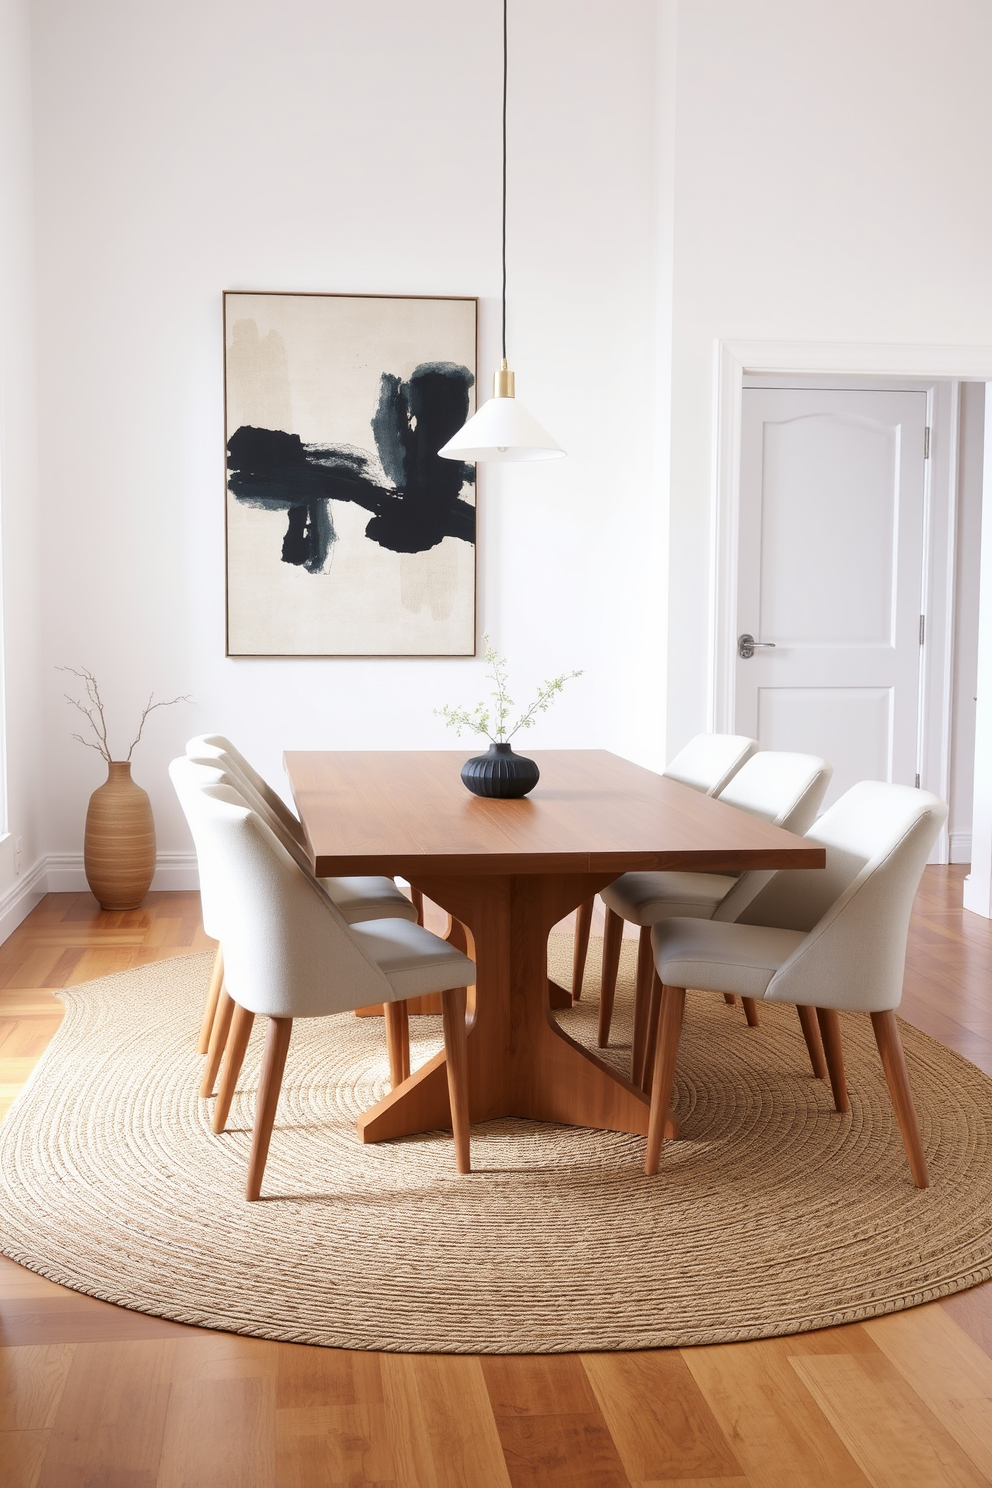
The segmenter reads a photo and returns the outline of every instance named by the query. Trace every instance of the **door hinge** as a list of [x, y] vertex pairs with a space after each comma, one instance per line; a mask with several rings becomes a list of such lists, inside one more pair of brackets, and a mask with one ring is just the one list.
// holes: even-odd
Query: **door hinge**
[[924, 460], [928, 460], [930, 457], [930, 449], [931, 431], [929, 426], [925, 427], [924, 452]]
[[923, 647], [925, 640], [925, 616], [921, 614], [919, 621], [919, 645]]
[[921, 779], [919, 772], [915, 776], [915, 788], [920, 789], [920, 777]]

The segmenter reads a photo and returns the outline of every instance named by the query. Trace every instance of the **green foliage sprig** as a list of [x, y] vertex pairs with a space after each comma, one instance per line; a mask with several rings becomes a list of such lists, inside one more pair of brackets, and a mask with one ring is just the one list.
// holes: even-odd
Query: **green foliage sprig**
[[508, 692], [506, 659], [499, 656], [486, 633], [483, 638], [485, 647], [484, 658], [491, 668], [485, 678], [493, 683], [492, 704], [481, 701], [472, 709], [447, 705], [433, 711], [460, 735], [464, 729], [485, 735], [494, 743], [508, 742], [519, 730], [533, 727], [539, 713], [546, 712], [567, 681], [583, 674], [579, 670], [547, 680], [540, 686], [536, 697], [509, 729], [507, 724], [515, 706]]

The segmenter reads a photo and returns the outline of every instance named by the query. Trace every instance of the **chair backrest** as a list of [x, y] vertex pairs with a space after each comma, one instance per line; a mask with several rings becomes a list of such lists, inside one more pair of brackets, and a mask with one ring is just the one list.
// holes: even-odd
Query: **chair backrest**
[[194, 836], [218, 872], [219, 917], [227, 988], [233, 999], [251, 1012], [278, 1017], [319, 1016], [396, 998], [388, 979], [349, 930], [346, 920], [317, 881], [301, 867], [268, 825], [230, 785], [202, 785], [190, 798], [197, 823]]
[[169, 774], [194, 841], [197, 859], [203, 927], [207, 935], [216, 940], [221, 941], [221, 898], [218, 872], [214, 869], [208, 848], [200, 841], [196, 794], [203, 786], [230, 783], [222, 769], [193, 763], [184, 755], [170, 762]]
[[757, 749], [756, 741], [747, 737], [725, 734], [699, 734], [692, 739], [676, 755], [661, 773], [666, 777], [687, 785], [708, 795], [718, 795], [744, 763]]
[[265, 796], [256, 790], [251, 779], [240, 770], [235, 758], [219, 748], [204, 748], [204, 753], [195, 753], [194, 748], [199, 742], [193, 739], [187, 746], [187, 758], [196, 765], [221, 771], [226, 781], [234, 787], [250, 807], [257, 812], [299, 863], [309, 871], [313, 871], [313, 863], [303, 843], [297, 835], [285, 825], [283, 814], [277, 812], [270, 806], [269, 799], [274, 793], [269, 790]]
[[823, 870], [780, 870], [739, 916], [739, 922], [808, 932], [800, 945], [771, 981], [765, 998], [866, 1011], [880, 1011], [897, 1007], [901, 998], [907, 936], [913, 900], [931, 848], [947, 815], [947, 806], [934, 794], [884, 782], [863, 782], [849, 790], [806, 832], [806, 839], [824, 844], [828, 863]]
[[[797, 835], [804, 835], [813, 824], [832, 776], [832, 767], [819, 757], [789, 752], [760, 751], [749, 758], [720, 794], [719, 799]], [[726, 921], [737, 921], [745, 908], [774, 877], [774, 871], [757, 870], [743, 873], [717, 909], [714, 919]]]
[[816, 756], [776, 751], [759, 751], [749, 757], [724, 788], [718, 792], [719, 799], [775, 825], [802, 835], [812, 826], [832, 775], [832, 767]]
[[208, 762], [213, 758], [221, 758], [224, 768], [236, 778], [241, 777], [286, 831], [290, 833], [298, 843], [305, 846], [305, 832], [299, 820], [278, 794], [254, 768], [242, 753], [224, 735], [199, 735], [187, 742], [186, 751], [188, 756]]

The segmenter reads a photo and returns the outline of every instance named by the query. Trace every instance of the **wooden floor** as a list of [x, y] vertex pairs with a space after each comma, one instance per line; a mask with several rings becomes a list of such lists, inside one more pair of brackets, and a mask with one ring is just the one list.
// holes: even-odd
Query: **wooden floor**
[[[383, 1488], [594, 1488], [827, 1488], [937, 1488], [992, 1483], [992, 1286], [875, 1322], [782, 1340], [685, 1350], [583, 1356], [485, 1357], [373, 1355], [248, 1340], [158, 1321], [66, 1291], [0, 1258], [0, 1488], [325, 1488], [373, 1484]], [[157, 894], [135, 913], [101, 913], [88, 895], [51, 895], [0, 949], [0, 1094], [9, 1105], [58, 1025], [60, 1011], [51, 989], [209, 946], [200, 926], [196, 894]], [[992, 925], [960, 910], [962, 869], [928, 869], [914, 916], [903, 1014], [992, 1074]]]

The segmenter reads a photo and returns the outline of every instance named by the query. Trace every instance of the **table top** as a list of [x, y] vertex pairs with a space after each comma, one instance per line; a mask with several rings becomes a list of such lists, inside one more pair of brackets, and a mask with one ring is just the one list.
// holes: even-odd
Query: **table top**
[[736, 872], [749, 868], [823, 867], [825, 849], [604, 750], [526, 751], [540, 767], [541, 779], [529, 796], [518, 800], [490, 800], [469, 794], [458, 776], [468, 751], [287, 751], [284, 760], [297, 808], [308, 835], [318, 875], [397, 874], [407, 877], [429, 874], [601, 873], [667, 869]]

